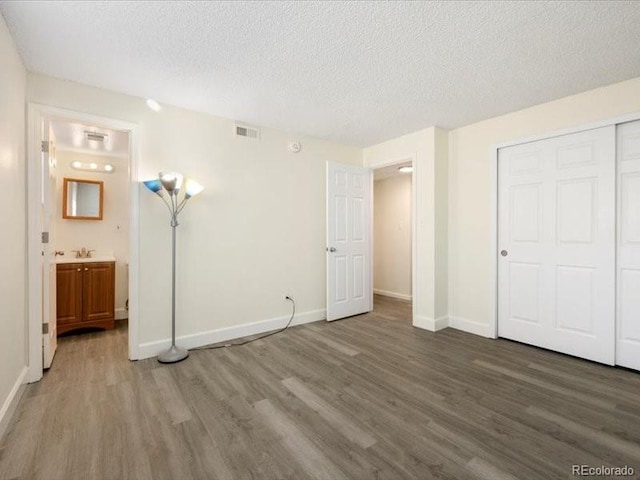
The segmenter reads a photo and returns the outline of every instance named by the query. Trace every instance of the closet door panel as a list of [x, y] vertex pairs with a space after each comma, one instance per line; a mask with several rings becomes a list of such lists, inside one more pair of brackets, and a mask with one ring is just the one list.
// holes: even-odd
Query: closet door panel
[[499, 151], [498, 234], [499, 243], [498, 278], [498, 316], [499, 336], [608, 364], [615, 364], [615, 181], [615, 126], [610, 126], [504, 148]]
[[617, 270], [617, 324], [616, 347], [616, 363], [622, 366], [640, 370], [640, 120], [618, 125], [617, 130], [618, 205], [617, 235], [618, 239]]

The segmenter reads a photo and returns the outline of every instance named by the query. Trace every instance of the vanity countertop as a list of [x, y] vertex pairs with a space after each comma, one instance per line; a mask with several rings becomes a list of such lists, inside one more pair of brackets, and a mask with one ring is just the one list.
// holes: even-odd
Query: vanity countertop
[[100, 254], [100, 255], [93, 256], [88, 258], [77, 258], [71, 255], [69, 256], [60, 256], [56, 258], [56, 264], [82, 263], [103, 262], [115, 262], [115, 257], [112, 255], [104, 255]]

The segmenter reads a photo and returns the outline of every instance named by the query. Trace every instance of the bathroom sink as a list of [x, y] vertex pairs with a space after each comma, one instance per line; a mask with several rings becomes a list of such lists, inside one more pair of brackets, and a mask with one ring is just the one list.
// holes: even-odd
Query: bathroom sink
[[73, 263], [80, 263], [103, 262], [115, 262], [115, 258], [113, 255], [97, 254], [96, 255], [88, 258], [77, 258], [72, 255], [67, 256], [67, 255], [56, 257], [55, 264]]

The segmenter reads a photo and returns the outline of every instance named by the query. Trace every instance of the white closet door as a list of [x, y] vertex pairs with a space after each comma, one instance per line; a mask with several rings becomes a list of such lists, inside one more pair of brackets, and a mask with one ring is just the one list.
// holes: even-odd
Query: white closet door
[[623, 366], [640, 370], [640, 120], [619, 125], [617, 133], [618, 187], [618, 254], [617, 277], [617, 326], [616, 363]]
[[499, 251], [498, 280], [499, 336], [612, 365], [615, 358], [615, 127], [611, 126], [505, 148], [499, 151]]

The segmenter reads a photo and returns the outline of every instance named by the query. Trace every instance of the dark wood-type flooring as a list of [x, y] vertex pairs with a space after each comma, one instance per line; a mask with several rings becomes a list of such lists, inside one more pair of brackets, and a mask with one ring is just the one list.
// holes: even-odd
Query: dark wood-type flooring
[[41, 382], [28, 386], [8, 433], [0, 443], [0, 479], [92, 480], [103, 479], [168, 480], [245, 479], [467, 479], [572, 479], [572, 464], [630, 466], [640, 473], [640, 375], [504, 340], [491, 340], [449, 329], [434, 334], [411, 327], [409, 303], [377, 297], [375, 312], [331, 323], [321, 322], [300, 326], [245, 346], [195, 352], [183, 363], [163, 366], [153, 359], [136, 362], [126, 361], [126, 328], [61, 339], [54, 364]]

